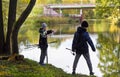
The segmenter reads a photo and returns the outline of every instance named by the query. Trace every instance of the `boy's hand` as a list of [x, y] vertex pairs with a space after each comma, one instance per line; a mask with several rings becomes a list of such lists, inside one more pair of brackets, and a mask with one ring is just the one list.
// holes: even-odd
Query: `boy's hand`
[[56, 34], [56, 30], [52, 30], [53, 35], [55, 32]]
[[76, 49], [72, 49], [73, 52], [76, 52]]
[[96, 52], [95, 48], [94, 50], [93, 48], [93, 52]]

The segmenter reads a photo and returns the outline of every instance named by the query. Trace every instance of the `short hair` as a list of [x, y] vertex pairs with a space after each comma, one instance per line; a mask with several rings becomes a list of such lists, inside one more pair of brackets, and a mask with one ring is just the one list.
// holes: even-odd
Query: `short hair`
[[89, 26], [87, 21], [82, 21], [81, 26], [82, 27], [88, 27]]

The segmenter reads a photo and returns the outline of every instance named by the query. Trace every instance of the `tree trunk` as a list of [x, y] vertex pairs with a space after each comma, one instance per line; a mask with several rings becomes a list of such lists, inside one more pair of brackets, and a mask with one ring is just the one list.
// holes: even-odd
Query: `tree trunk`
[[3, 20], [2, 7], [2, 0], [0, 0], [0, 54], [3, 54], [4, 52], [4, 32], [3, 27], [4, 29], [3, 24]]
[[18, 54], [19, 53], [18, 48], [18, 40], [17, 39], [19, 30], [22, 25], [32, 10], [32, 9], [35, 4], [36, 0], [30, 0], [30, 1], [27, 7], [23, 12], [16, 23], [15, 23], [13, 32], [12, 33], [12, 51], [13, 53], [11, 54], [17, 53]]
[[16, 20], [16, 10], [17, 4], [17, 0], [10, 0], [9, 6], [9, 10], [8, 21], [7, 33], [6, 40], [6, 46], [5, 44], [6, 53], [9, 54], [11, 53], [11, 46], [10, 48], [11, 42], [11, 35], [14, 24]]

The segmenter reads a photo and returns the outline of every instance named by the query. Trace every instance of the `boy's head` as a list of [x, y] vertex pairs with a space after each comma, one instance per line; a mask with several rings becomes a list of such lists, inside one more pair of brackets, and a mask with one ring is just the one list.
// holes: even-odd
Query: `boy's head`
[[87, 28], [89, 26], [87, 21], [82, 21], [81, 26], [82, 27]]
[[46, 23], [42, 23], [42, 28], [45, 29], [46, 29], [47, 25]]

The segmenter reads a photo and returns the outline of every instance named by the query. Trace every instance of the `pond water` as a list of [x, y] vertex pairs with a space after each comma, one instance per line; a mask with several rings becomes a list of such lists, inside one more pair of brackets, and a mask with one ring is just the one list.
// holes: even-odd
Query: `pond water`
[[[117, 27], [110, 24], [107, 24], [110, 22], [102, 21], [90, 21], [90, 25], [94, 25], [87, 30], [92, 31], [94, 32], [90, 33], [90, 36], [93, 41], [94, 44], [96, 48], [96, 52], [93, 52], [89, 46], [90, 57], [92, 62], [93, 70], [96, 76], [99, 77], [120, 77], [120, 58], [120, 28]], [[49, 44], [48, 51], [48, 63], [53, 65], [59, 68], [62, 68], [65, 72], [70, 73], [72, 72], [72, 67], [74, 59], [75, 56], [70, 53], [72, 52], [68, 50], [65, 48], [69, 48], [71, 49], [72, 42], [73, 38], [73, 34], [68, 35], [69, 34], [62, 34], [58, 35], [53, 35], [47, 38], [50, 43], [52, 38], [53, 40], [51, 41], [57, 41], [54, 43]], [[40, 50], [38, 47], [28, 42], [26, 43], [28, 44], [23, 44], [21, 41], [20, 46], [20, 54], [23, 54], [25, 57], [36, 61], [39, 62], [40, 54], [41, 51]], [[76, 71], [78, 73], [89, 75], [89, 72], [88, 67], [84, 58], [81, 56], [79, 60], [79, 62]], [[106, 25], [106, 27], [102, 26], [105, 25]], [[99, 32], [96, 32], [97, 31]], [[45, 61], [46, 63], [46, 60]]]

